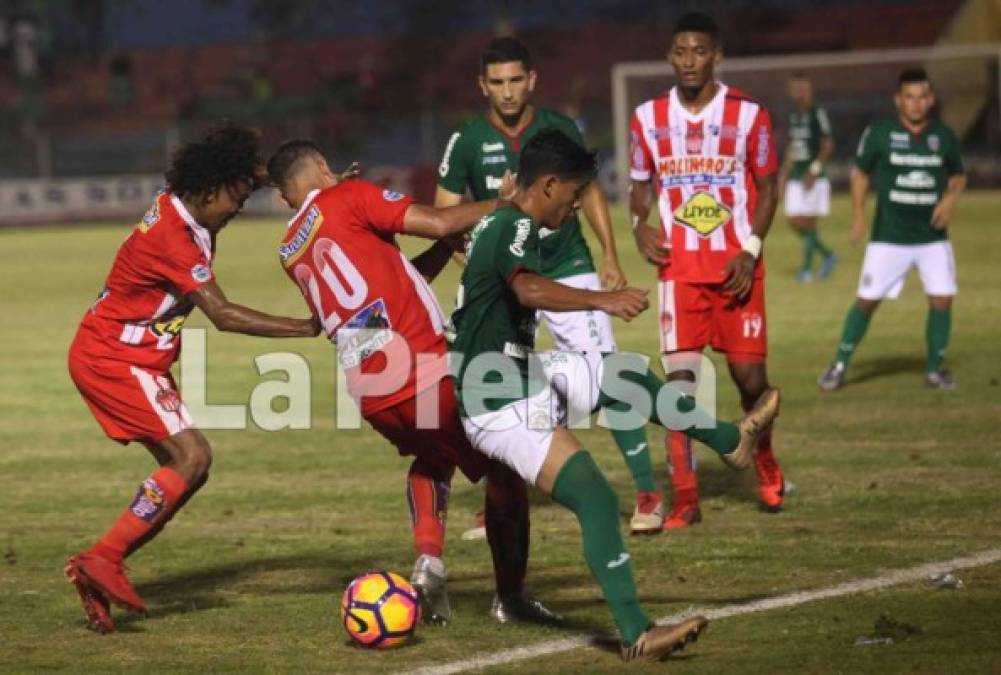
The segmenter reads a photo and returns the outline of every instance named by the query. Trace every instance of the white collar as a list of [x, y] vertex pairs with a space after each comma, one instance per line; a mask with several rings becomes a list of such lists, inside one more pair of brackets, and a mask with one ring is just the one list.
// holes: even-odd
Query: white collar
[[682, 104], [678, 95], [678, 89], [677, 85], [671, 88], [670, 95], [672, 105], [684, 115], [689, 121], [700, 121], [707, 117], [711, 110], [715, 110], [717, 103], [725, 96], [728, 86], [716, 80], [717, 91], [712, 98], [703, 108], [700, 112], [696, 114], [691, 112]]
[[290, 228], [301, 216], [310, 205], [321, 190], [319, 189], [312, 189], [307, 195], [303, 203], [293, 218], [287, 222]]
[[186, 208], [181, 200], [173, 194], [170, 194], [170, 200], [175, 209], [191, 230], [194, 236], [195, 241], [205, 256], [207, 260], [212, 261], [212, 253], [211, 236], [207, 229], [200, 225], [193, 217]]

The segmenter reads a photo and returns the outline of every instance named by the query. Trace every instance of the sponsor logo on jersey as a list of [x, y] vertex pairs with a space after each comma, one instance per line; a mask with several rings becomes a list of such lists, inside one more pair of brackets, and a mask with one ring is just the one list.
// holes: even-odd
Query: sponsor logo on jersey
[[760, 169], [768, 165], [770, 142], [769, 131], [767, 127], [763, 125], [759, 128], [758, 135], [758, 143], [756, 159], [756, 164]]
[[927, 138], [927, 144], [929, 148], [932, 152], [938, 152], [940, 148], [940, 140], [937, 134], [930, 134]]
[[908, 133], [902, 132], [890, 132], [889, 136], [891, 148], [900, 149], [908, 149], [910, 146], [910, 137]]
[[652, 127], [647, 130], [648, 135], [655, 140], [670, 140], [674, 130], [670, 127]]
[[942, 157], [934, 155], [923, 155], [911, 153], [906, 153], [890, 152], [890, 164], [897, 166], [924, 167], [936, 167], [941, 166], [943, 162]]
[[180, 334], [186, 319], [186, 315], [182, 315], [169, 319], [155, 322], [149, 325], [150, 330], [156, 337], [161, 338], [168, 337], [172, 338]]
[[926, 171], [917, 169], [897, 175], [895, 182], [896, 186], [903, 188], [916, 189], [933, 189], [936, 184], [934, 176]]
[[507, 160], [506, 156], [502, 155], [487, 155], [482, 157], [482, 164], [485, 165], [506, 164]]
[[438, 171], [440, 176], [443, 177], [447, 176], [450, 166], [450, 157], [456, 143], [461, 135], [459, 132], [454, 132], [447, 143]]
[[382, 196], [385, 201], [391, 202], [395, 202], [403, 199], [404, 195], [398, 192], [388, 189], [383, 189]]
[[285, 267], [289, 267], [301, 254], [323, 223], [323, 216], [317, 206], [313, 205], [304, 216], [292, 238], [279, 246], [279, 254], [281, 262]]
[[362, 362], [391, 341], [393, 337], [392, 326], [386, 305], [383, 299], [379, 298], [355, 314], [337, 331], [336, 340], [339, 360], [344, 368], [353, 368], [359, 366]]
[[503, 182], [502, 178], [490, 175], [485, 176], [485, 183], [487, 190], [499, 190], [502, 186]]
[[139, 223], [138, 228], [141, 233], [146, 233], [157, 223], [160, 217], [159, 201], [160, 197], [163, 193], [163, 189], [157, 193], [157, 195]]
[[191, 275], [194, 280], [199, 283], [204, 283], [208, 281], [212, 278], [212, 274], [211, 270], [206, 264], [198, 263], [191, 268]]
[[708, 236], [728, 222], [731, 217], [731, 210], [719, 201], [709, 193], [704, 191], [700, 191], [693, 194], [688, 200], [674, 211], [673, 216], [679, 223], [694, 230], [702, 236]]
[[163, 492], [155, 479], [151, 478], [147, 478], [142, 482], [130, 507], [132, 513], [147, 522], [151, 522], [160, 512], [164, 505], [164, 497]]
[[517, 229], [514, 239], [509, 246], [509, 251], [517, 257], [524, 257], [524, 245], [531, 231], [531, 220], [528, 218], [522, 218], [516, 221], [515, 225]]
[[497, 152], [503, 152], [505, 148], [503, 142], [496, 142], [494, 143], [483, 143], [481, 147], [482, 152], [486, 153]]

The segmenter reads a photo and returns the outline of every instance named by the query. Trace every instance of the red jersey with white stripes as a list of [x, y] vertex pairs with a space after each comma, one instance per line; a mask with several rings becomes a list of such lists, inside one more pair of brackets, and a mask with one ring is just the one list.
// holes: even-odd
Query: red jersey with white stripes
[[[660, 269], [660, 279], [699, 283], [719, 283], [725, 279], [724, 268], [751, 234], [751, 221], [756, 199], [754, 177], [772, 174], [777, 170], [777, 159], [769, 114], [762, 104], [733, 88], [717, 82], [718, 91], [710, 103], [698, 114], [692, 114], [680, 104], [676, 86], [663, 96], [645, 102], [635, 110], [630, 127], [630, 178], [637, 181], [656, 181], [661, 222], [671, 249], [670, 262]], [[764, 274], [760, 258], [754, 275], [759, 278]]]
[[[296, 282], [314, 315], [319, 318], [329, 339], [337, 346], [340, 365], [345, 369], [348, 388], [366, 416], [405, 401], [437, 382], [448, 373], [444, 332], [444, 316], [430, 287], [396, 244], [395, 235], [402, 232], [405, 213], [414, 200], [366, 181], [351, 179], [321, 191], [312, 191], [292, 221], [279, 249], [280, 260], [290, 278]], [[363, 374], [380, 374], [378, 378], [359, 378]]]
[[81, 321], [71, 357], [110, 359], [153, 370], [167, 371], [179, 355], [181, 327], [195, 305], [185, 297], [213, 278], [214, 237], [191, 216], [177, 197], [165, 191], [158, 194], [142, 219], [119, 249], [100, 295]]

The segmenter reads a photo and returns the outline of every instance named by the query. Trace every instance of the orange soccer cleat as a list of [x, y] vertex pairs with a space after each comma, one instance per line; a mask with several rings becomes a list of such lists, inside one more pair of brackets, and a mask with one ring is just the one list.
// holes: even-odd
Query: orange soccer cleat
[[785, 480], [782, 472], [771, 452], [757, 452], [755, 456], [755, 464], [759, 481], [759, 495], [764, 509], [774, 512], [781, 510], [785, 493]]
[[663, 526], [666, 529], [678, 529], [690, 526], [701, 522], [701, 514], [698, 502], [676, 504], [672, 509], [671, 513], [664, 519]]

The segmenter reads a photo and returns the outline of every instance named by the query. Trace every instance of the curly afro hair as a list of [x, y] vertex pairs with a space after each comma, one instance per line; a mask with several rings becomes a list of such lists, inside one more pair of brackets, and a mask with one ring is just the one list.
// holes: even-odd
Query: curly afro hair
[[256, 189], [261, 174], [263, 162], [259, 150], [260, 134], [257, 130], [227, 121], [216, 126], [198, 140], [185, 143], [173, 154], [170, 165], [165, 175], [168, 190], [179, 197], [201, 196], [211, 193], [221, 187], [247, 182]]

